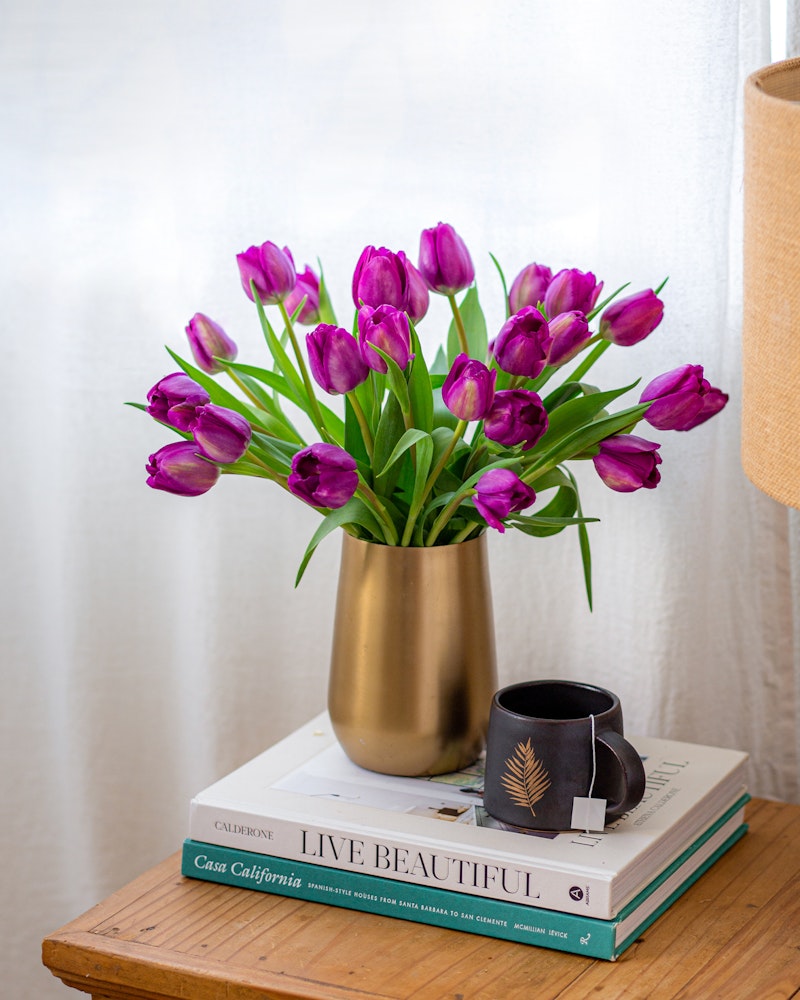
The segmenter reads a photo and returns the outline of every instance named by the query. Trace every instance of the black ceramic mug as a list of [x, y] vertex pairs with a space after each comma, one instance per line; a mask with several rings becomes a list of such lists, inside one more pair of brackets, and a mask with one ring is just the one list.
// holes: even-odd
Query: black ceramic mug
[[644, 767], [637, 751], [624, 738], [621, 706], [618, 696], [602, 688], [570, 681], [548, 680], [515, 684], [498, 691], [493, 697], [488, 731], [483, 805], [491, 815], [507, 824], [530, 829], [567, 830], [572, 827], [573, 799], [588, 797], [606, 799], [605, 822], [610, 821], [637, 805], [644, 795], [645, 781]]

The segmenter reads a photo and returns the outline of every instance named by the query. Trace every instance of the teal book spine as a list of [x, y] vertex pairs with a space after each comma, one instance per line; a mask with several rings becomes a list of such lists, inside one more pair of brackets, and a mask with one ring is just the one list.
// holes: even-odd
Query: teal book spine
[[[701, 865], [694, 869], [660, 905], [638, 921], [629, 919], [651, 893], [646, 892], [630, 903], [615, 920], [606, 920], [528, 906], [364, 874], [203, 843], [188, 839], [183, 844], [181, 872], [184, 876], [387, 916], [613, 961], [747, 830], [742, 825]], [[619, 940], [621, 923], [627, 933]]]

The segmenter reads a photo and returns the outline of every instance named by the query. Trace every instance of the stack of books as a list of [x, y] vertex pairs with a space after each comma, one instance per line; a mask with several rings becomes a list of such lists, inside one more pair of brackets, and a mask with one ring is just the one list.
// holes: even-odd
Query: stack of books
[[655, 738], [628, 737], [643, 758], [647, 780], [643, 802], [600, 832], [529, 832], [507, 827], [492, 818], [482, 806], [483, 761], [462, 771], [430, 778], [394, 777], [366, 771], [351, 763], [337, 743], [327, 715], [323, 714], [196, 796], [191, 802], [189, 833], [182, 850], [182, 872], [185, 876], [446, 927], [611, 960], [617, 958], [639, 935], [745, 833], [746, 753]]

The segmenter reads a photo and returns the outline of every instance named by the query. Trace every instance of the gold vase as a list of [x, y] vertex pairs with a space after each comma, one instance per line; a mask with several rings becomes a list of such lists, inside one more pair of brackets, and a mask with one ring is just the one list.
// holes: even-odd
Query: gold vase
[[460, 769], [475, 760], [484, 747], [491, 701], [497, 682], [493, 618], [485, 535], [463, 543], [426, 548], [388, 546], [365, 542], [344, 533], [335, 618], [328, 701], [333, 730], [349, 758], [362, 767], [387, 774], [430, 775]]

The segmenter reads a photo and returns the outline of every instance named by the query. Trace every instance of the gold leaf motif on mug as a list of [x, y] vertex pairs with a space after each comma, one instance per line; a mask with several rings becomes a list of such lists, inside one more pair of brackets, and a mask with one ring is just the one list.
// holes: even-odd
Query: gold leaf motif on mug
[[535, 818], [534, 804], [540, 801], [551, 784], [548, 773], [541, 762], [537, 759], [529, 738], [526, 743], [518, 743], [512, 757], [506, 759], [507, 772], [501, 777], [501, 782], [515, 804], [529, 810]]

